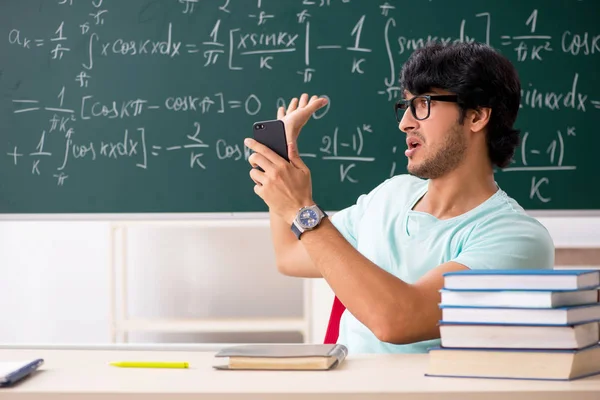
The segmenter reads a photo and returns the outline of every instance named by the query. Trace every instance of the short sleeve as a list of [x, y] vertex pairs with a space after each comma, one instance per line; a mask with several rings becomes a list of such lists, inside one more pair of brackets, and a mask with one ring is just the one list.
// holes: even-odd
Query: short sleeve
[[337, 212], [331, 217], [331, 221], [336, 228], [353, 247], [357, 248], [357, 234], [359, 227], [360, 221], [372, 199], [376, 194], [390, 179], [387, 179], [367, 194], [360, 195], [355, 204]]
[[336, 228], [352, 246], [356, 248], [357, 244], [357, 238], [356, 236], [357, 226], [363, 214], [366, 207], [365, 204], [368, 203], [368, 194], [363, 194], [358, 198], [356, 203], [351, 206], [337, 212], [331, 217], [331, 221]]
[[525, 214], [515, 213], [513, 214], [501, 214], [487, 219], [473, 230], [462, 250], [452, 261], [462, 264], [471, 269], [550, 269], [554, 267], [555, 248], [551, 237], [546, 228], [538, 221]]

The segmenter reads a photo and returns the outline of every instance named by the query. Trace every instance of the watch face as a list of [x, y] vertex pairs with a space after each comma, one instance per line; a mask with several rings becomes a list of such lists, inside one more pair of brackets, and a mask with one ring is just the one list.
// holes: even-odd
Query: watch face
[[307, 229], [314, 228], [317, 224], [319, 220], [319, 219], [318, 215], [316, 211], [312, 209], [304, 209], [300, 214], [298, 219], [300, 223], [303, 227]]

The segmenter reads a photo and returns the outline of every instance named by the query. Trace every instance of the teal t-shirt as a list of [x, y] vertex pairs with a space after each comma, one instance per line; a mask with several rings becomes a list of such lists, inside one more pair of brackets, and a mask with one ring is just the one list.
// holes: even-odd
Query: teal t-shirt
[[[381, 268], [410, 284], [414, 283], [429, 271], [444, 263], [451, 261], [460, 263], [471, 269], [535, 269], [554, 268], [554, 244], [546, 228], [534, 218], [526, 214], [520, 205], [500, 189], [486, 201], [475, 208], [461, 215], [448, 219], [440, 220], [429, 214], [411, 210], [417, 201], [427, 192], [428, 181], [409, 175], [399, 175], [385, 181], [369, 193], [360, 196], [355, 204], [334, 214], [331, 218], [332, 222], [344, 237], [363, 255]], [[439, 339], [403, 345], [382, 342], [346, 309], [341, 318], [338, 342], [346, 345], [351, 353], [425, 353], [429, 347], [439, 345]]]

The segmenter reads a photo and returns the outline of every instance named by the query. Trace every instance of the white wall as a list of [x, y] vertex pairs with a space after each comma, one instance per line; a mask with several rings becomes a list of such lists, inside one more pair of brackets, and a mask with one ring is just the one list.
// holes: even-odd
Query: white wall
[[[303, 307], [302, 280], [280, 275], [275, 268], [268, 228], [161, 228], [138, 227], [130, 231], [129, 247], [131, 315], [143, 317], [301, 316]], [[108, 224], [104, 222], [0, 222], [0, 309], [2, 313], [0, 328], [0, 343], [105, 343], [109, 341], [108, 317], [109, 313], [108, 284]], [[540, 218], [551, 232], [557, 247], [600, 247], [600, 218]], [[295, 333], [231, 335], [219, 334], [153, 334], [132, 334], [131, 341], [179, 342], [301, 341], [301, 336]], [[317, 342], [323, 339], [333, 293], [323, 280], [312, 280], [314, 289], [312, 308], [314, 313], [313, 338]]]
[[[210, 317], [301, 316], [303, 311], [302, 280], [283, 276], [276, 271], [268, 228], [162, 228], [141, 226], [129, 229], [129, 299], [131, 316], [179, 318]], [[103, 343], [109, 341], [109, 308], [108, 283], [109, 227], [106, 222], [0, 222], [0, 253], [3, 261], [0, 265], [0, 308], [3, 314], [0, 329], [0, 342], [18, 342]], [[302, 341], [300, 333], [230, 335], [222, 334], [131, 334], [130, 341], [200, 342], [274, 341]]]
[[0, 342], [25, 342], [36, 341], [59, 342], [105, 341], [107, 336], [106, 322], [108, 317], [106, 260], [108, 247], [106, 231], [103, 224], [93, 223], [67, 223], [3, 222], [0, 226], [0, 252], [2, 259], [0, 266], [0, 308], [2, 312], [2, 323], [0, 327]]

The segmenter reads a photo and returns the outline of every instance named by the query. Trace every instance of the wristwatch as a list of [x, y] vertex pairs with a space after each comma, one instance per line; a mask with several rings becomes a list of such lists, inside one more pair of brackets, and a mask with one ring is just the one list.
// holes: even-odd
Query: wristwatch
[[312, 230], [316, 228], [327, 215], [318, 205], [315, 204], [310, 206], [300, 208], [293, 222], [292, 221], [291, 229], [294, 233], [299, 240], [300, 236], [306, 231]]

